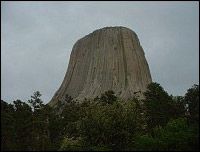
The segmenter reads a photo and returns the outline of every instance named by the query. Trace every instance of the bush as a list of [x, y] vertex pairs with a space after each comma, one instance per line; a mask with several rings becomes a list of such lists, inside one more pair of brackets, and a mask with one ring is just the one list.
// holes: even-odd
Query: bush
[[73, 138], [68, 138], [68, 137], [64, 139], [60, 149], [60, 151], [66, 150], [67, 151], [80, 151], [84, 150], [84, 142], [83, 141], [80, 137], [75, 139], [76, 138], [71, 137]]
[[180, 119], [171, 120], [165, 127], [158, 127], [154, 128], [153, 135], [143, 135], [141, 136], [136, 140], [135, 147], [136, 150], [151, 150], [155, 151], [160, 150], [174, 150], [182, 151], [185, 150], [189, 151], [194, 150], [199, 150], [199, 131], [197, 127], [195, 126], [188, 126], [186, 120], [182, 118], [178, 118]]
[[164, 143], [163, 142], [153, 138], [152, 136], [148, 135], [143, 135], [139, 137], [135, 144], [135, 149], [133, 150], [142, 151], [140, 150], [145, 151], [154, 151], [163, 150], [164, 146]]
[[96, 146], [94, 147], [90, 147], [89, 150], [92, 151], [110, 151], [113, 150], [107, 147], [101, 146]]

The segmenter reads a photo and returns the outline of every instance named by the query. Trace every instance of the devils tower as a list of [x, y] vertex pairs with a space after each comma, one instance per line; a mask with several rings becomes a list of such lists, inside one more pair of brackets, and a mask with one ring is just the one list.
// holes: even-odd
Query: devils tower
[[122, 99], [127, 99], [132, 97], [138, 92], [140, 97], [146, 89], [146, 85], [152, 82], [152, 81], [148, 64], [145, 58], [145, 55], [143, 49], [135, 32], [127, 28], [123, 27], [107, 27], [100, 29], [96, 30], [90, 34], [78, 40], [73, 47], [71, 54], [69, 63], [67, 71], [63, 81], [59, 89], [57, 90], [52, 99], [48, 104], [54, 107], [59, 100], [63, 102], [67, 93], [69, 95], [76, 100], [80, 101], [86, 98], [94, 99], [95, 97], [99, 96], [106, 91], [113, 90], [118, 97]]

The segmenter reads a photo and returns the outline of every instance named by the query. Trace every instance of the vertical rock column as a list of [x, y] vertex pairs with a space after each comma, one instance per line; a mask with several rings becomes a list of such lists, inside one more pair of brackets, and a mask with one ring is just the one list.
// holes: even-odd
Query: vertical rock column
[[110, 89], [114, 90], [117, 96], [123, 99], [127, 99], [133, 97], [135, 92], [144, 92], [146, 89], [146, 85], [152, 82], [149, 68], [142, 48], [136, 33], [129, 29], [124, 27], [107, 27], [105, 28], [99, 29], [77, 41], [72, 50], [68, 67], [65, 77], [60, 87], [55, 94], [49, 104], [49, 105], [54, 106], [58, 100], [64, 101], [65, 95], [67, 94], [80, 101], [87, 97], [92, 99]]

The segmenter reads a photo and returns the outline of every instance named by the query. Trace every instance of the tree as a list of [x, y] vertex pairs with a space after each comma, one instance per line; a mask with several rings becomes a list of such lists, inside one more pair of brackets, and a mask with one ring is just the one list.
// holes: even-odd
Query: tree
[[151, 135], [145, 135], [139, 136], [136, 140], [135, 146], [134, 150], [141, 151], [198, 151], [199, 149], [199, 132], [197, 127], [195, 126], [188, 126], [185, 118], [180, 118], [178, 119], [170, 120], [166, 126], [162, 127], [155, 127], [154, 130], [154, 137]]
[[29, 150], [31, 150], [31, 144], [30, 146], [31, 139], [31, 135], [32, 117], [32, 112], [31, 107], [26, 103], [21, 101], [21, 100], [17, 100], [13, 102], [14, 104], [15, 113], [14, 116], [15, 121], [14, 126], [16, 134], [16, 141], [18, 148], [18, 150], [24, 151]]
[[173, 102], [172, 97], [171, 98], [168, 94], [158, 83], [154, 82], [155, 83], [152, 83], [147, 86], [147, 90], [144, 94], [145, 96], [145, 100], [143, 100], [147, 117], [147, 124], [149, 129], [153, 128], [156, 126], [162, 126], [166, 125], [169, 120], [174, 117], [172, 109]]
[[37, 119], [40, 124], [40, 131], [42, 136], [41, 136], [40, 150], [57, 150], [60, 145], [58, 147], [57, 142], [59, 141], [58, 138], [60, 132], [60, 128], [63, 126], [60, 126], [58, 122], [59, 122], [58, 119], [59, 118], [56, 114], [55, 110], [47, 104], [38, 110], [38, 119]]
[[45, 106], [44, 105], [43, 102], [40, 97], [41, 97], [42, 94], [38, 91], [37, 91], [33, 93], [33, 96], [31, 96], [31, 100], [28, 100], [28, 101], [30, 104], [33, 110], [32, 119], [32, 143], [31, 141], [32, 145], [32, 150], [41, 150], [42, 148], [41, 144], [42, 142], [41, 143], [43, 132], [43, 127], [42, 129], [41, 124], [40, 115], [41, 117], [40, 109]]
[[[88, 148], [89, 147], [93, 147], [95, 149], [99, 149], [124, 150], [129, 150], [129, 149], [133, 144], [134, 140], [134, 136], [142, 129], [141, 118], [141, 114], [137, 108], [135, 103], [131, 101], [126, 102], [126, 103], [118, 101], [115, 102], [111, 104], [107, 104], [103, 103], [102, 104], [98, 104], [95, 102], [90, 101], [88, 105], [83, 107], [82, 117], [81, 117], [79, 126], [80, 134], [83, 139], [86, 143]], [[85, 102], [84, 105], [86, 105]]]
[[63, 110], [61, 114], [62, 122], [61, 120], [61, 125], [63, 126], [61, 131], [62, 131], [63, 136], [74, 137], [78, 136], [77, 133], [78, 135], [77, 126], [76, 128], [77, 123], [76, 123], [79, 119], [79, 108], [80, 110], [78, 103], [76, 103], [71, 100], [70, 102], [63, 107]]
[[33, 96], [31, 96], [31, 100], [28, 100], [28, 101], [32, 107], [33, 108], [33, 112], [34, 111], [42, 107], [43, 105], [44, 107], [43, 101], [39, 98], [43, 95], [38, 91], [37, 91], [33, 93]]
[[185, 101], [183, 96], [171, 96], [173, 100], [173, 102], [169, 103], [171, 108], [170, 111], [172, 117], [175, 118], [181, 118], [185, 117], [186, 109], [185, 105], [186, 107]]
[[107, 91], [103, 94], [102, 94], [100, 98], [96, 97], [95, 100], [103, 103], [110, 104], [114, 104], [112, 103], [116, 102], [117, 98], [114, 94], [115, 94], [114, 91], [110, 90]]
[[75, 138], [71, 137], [73, 138], [65, 138], [62, 143], [60, 150], [63, 151], [83, 151], [84, 149], [84, 141], [80, 138]]
[[12, 104], [9, 104], [2, 100], [1, 101], [1, 150], [4, 151], [12, 151], [17, 149], [17, 145], [15, 140], [16, 138], [15, 128], [14, 123], [15, 123], [14, 114], [14, 108]]
[[49, 150], [58, 150], [60, 148], [64, 135], [62, 134], [63, 132], [64, 125], [63, 127], [62, 122], [63, 122], [62, 119], [63, 121], [62, 117], [59, 117], [59, 116], [55, 114], [55, 112], [53, 113], [49, 119], [49, 121], [48, 126], [47, 126], [50, 143], [51, 146], [50, 147], [51, 149]]
[[197, 85], [193, 85], [192, 87], [188, 89], [186, 94], [185, 95], [185, 101], [189, 106], [190, 119], [192, 123], [196, 123], [199, 124], [199, 86]]

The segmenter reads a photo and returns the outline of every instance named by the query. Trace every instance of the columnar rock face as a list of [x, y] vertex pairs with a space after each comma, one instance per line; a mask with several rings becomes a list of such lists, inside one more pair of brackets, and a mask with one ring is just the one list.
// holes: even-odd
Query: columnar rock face
[[80, 101], [87, 97], [92, 99], [111, 89], [116, 93], [116, 95], [123, 99], [127, 99], [133, 97], [137, 91], [142, 99], [140, 92], [144, 92], [146, 89], [146, 85], [152, 82], [150, 72], [147, 61], [146, 61], [144, 52], [141, 46], [138, 38], [135, 32], [127, 28], [123, 27], [104, 27], [106, 28], [99, 29], [77, 41], [73, 47], [71, 54], [67, 72], [61, 86], [57, 91], [48, 105], [55, 106], [58, 100], [64, 101], [66, 94], [71, 95], [75, 99]]

